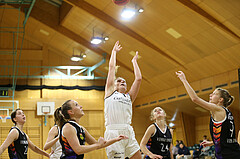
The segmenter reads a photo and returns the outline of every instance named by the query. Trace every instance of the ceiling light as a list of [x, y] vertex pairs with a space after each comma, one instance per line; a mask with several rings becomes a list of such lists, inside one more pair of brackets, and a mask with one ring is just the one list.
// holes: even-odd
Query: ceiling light
[[141, 8], [139, 9], [138, 10], [139, 14], [140, 13], [144, 12], [144, 10], [145, 9]]
[[92, 36], [91, 43], [96, 45], [106, 41], [109, 40], [109, 37], [105, 36], [107, 37], [93, 37]]
[[93, 34], [91, 39], [91, 43], [95, 45], [99, 44], [108, 40], [109, 40], [109, 37], [108, 36], [104, 37], [102, 32], [101, 36], [96, 36], [94, 35], [95, 31], [93, 27]]
[[96, 45], [101, 43], [101, 41], [102, 43], [104, 39], [101, 37], [92, 37], [91, 42], [91, 43]]
[[168, 33], [172, 36], [177, 39], [181, 37], [182, 35], [172, 28], [170, 28], [165, 31]]
[[80, 61], [84, 58], [79, 55], [72, 55], [71, 60], [72, 61], [76, 61], [74, 62]]
[[130, 19], [131, 18], [136, 14], [136, 10], [134, 9], [128, 8], [124, 8], [122, 11], [121, 16], [126, 19]]
[[42, 29], [40, 29], [40, 32], [45, 35], [48, 36], [49, 34], [50, 33]]
[[86, 54], [82, 52], [79, 50], [78, 49], [79, 55], [74, 54], [75, 49], [73, 47], [73, 54], [71, 58], [71, 61], [75, 61], [75, 62], [83, 60], [85, 57], [86, 59]]

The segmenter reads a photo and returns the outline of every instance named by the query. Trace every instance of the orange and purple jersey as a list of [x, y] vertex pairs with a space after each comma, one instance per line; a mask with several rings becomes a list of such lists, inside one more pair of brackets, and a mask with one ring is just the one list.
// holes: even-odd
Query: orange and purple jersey
[[211, 115], [210, 122], [210, 131], [212, 138], [212, 140], [215, 146], [215, 150], [216, 158], [219, 159], [239, 158], [240, 154], [240, 147], [235, 137], [235, 130], [234, 119], [231, 112], [227, 109], [228, 108], [222, 107], [224, 108], [226, 112], [226, 116], [224, 120], [219, 122], [214, 121], [214, 120]]
[[[61, 159], [82, 159], [84, 158], [84, 154], [78, 155], [76, 154], [70, 145], [67, 140], [62, 134], [62, 130], [61, 128], [60, 137], [60, 141], [62, 148], [62, 154], [60, 158]], [[76, 134], [78, 138], [80, 145], [85, 145], [85, 133], [83, 129], [80, 125], [73, 121], [69, 121], [65, 123], [62, 127], [63, 128], [66, 123], [68, 123], [72, 125], [76, 130]]]

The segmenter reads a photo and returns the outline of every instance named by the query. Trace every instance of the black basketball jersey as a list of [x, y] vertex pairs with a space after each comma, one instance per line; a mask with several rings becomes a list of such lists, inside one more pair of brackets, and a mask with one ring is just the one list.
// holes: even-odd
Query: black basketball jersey
[[85, 132], [81, 126], [75, 122], [73, 121], [69, 121], [65, 123], [64, 124], [61, 129], [60, 136], [60, 141], [62, 148], [62, 154], [60, 158], [61, 159], [82, 159], [84, 158], [84, 154], [78, 155], [75, 153], [64, 136], [62, 134], [62, 129], [66, 123], [68, 123], [72, 125], [76, 130], [76, 132], [80, 145], [85, 145]]
[[217, 159], [235, 159], [240, 158], [240, 147], [238, 143], [237, 142], [235, 135], [235, 130], [234, 119], [232, 114], [227, 108], [223, 107], [225, 109], [226, 113], [226, 117], [223, 121], [219, 122], [214, 121], [214, 120], [211, 115], [210, 122], [210, 130], [211, 136], [215, 146], [215, 151]]
[[[154, 125], [156, 129], [155, 133], [149, 140], [147, 145], [150, 151], [154, 154], [160, 155], [164, 157], [165, 158], [171, 158], [170, 155], [170, 147], [172, 140], [172, 136], [170, 131], [168, 127], [166, 126], [165, 132], [162, 132], [155, 122]], [[149, 159], [149, 156], [145, 157], [148, 159]]]
[[28, 143], [26, 134], [22, 131], [16, 127], [13, 127], [9, 130], [11, 131], [13, 129], [17, 129], [19, 134], [18, 139], [11, 143], [9, 147], [8, 146], [8, 150], [9, 158], [12, 159], [27, 159]]

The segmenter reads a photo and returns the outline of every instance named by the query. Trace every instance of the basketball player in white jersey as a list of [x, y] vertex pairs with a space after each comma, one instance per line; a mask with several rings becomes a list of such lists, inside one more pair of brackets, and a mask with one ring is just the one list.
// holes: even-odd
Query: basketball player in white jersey
[[121, 49], [121, 45], [119, 45], [119, 41], [117, 41], [114, 46], [112, 52], [109, 62], [109, 70], [106, 83], [105, 90], [105, 98], [104, 102], [105, 108], [104, 107], [105, 119], [105, 124], [106, 128], [105, 135], [105, 139], [108, 140], [116, 137], [122, 134], [129, 137], [129, 139], [115, 143], [111, 145], [106, 148], [108, 158], [110, 159], [114, 158], [123, 159], [127, 157], [131, 159], [141, 159], [140, 147], [135, 138], [135, 134], [131, 125], [132, 113], [132, 103], [136, 98], [139, 91], [140, 86], [142, 78], [141, 72], [137, 63], [138, 55], [138, 51], [132, 60], [134, 71], [135, 79], [128, 93], [126, 93], [127, 89], [127, 85], [125, 79], [119, 77], [115, 80], [116, 55]]
[[46, 142], [44, 146], [44, 149], [45, 151], [49, 149], [50, 148], [51, 148], [51, 152], [50, 159], [59, 159], [61, 157], [62, 153], [62, 149], [59, 138], [60, 134], [60, 127], [57, 125], [60, 125], [60, 120], [58, 116], [59, 111], [61, 111], [61, 107], [60, 107], [56, 109], [54, 113], [54, 120], [55, 124], [54, 125], [50, 130], [48, 134], [48, 137]]

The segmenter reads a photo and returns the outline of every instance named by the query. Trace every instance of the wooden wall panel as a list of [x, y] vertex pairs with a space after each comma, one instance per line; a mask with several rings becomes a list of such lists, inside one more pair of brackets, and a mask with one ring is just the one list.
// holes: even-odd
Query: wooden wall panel
[[[13, 124], [12, 124], [11, 120], [6, 120], [6, 123], [3, 123], [1, 119], [0, 122], [1, 123], [0, 130], [0, 140], [1, 144], [4, 142], [8, 134], [10, 129]], [[9, 157], [8, 158], [8, 153], [7, 149], [1, 154], [0, 159], [8, 159]]]
[[[183, 130], [181, 125], [182, 125], [180, 120], [176, 121], [176, 129], [173, 131], [176, 132], [176, 140], [180, 140], [184, 141], [184, 137]], [[175, 145], [175, 142], [174, 143]]]
[[146, 130], [151, 123], [152, 123], [149, 118], [150, 114], [150, 112], [146, 112], [146, 114], [143, 114], [137, 111], [134, 111], [133, 115], [132, 124], [133, 127], [135, 132], [135, 136], [139, 144], [140, 144], [142, 138]]
[[196, 122], [195, 128], [196, 134], [195, 143], [199, 143], [200, 140], [203, 140], [203, 136], [206, 135], [207, 135], [207, 139], [210, 140], [211, 140], [210, 132], [209, 127], [210, 115], [208, 116], [204, 116], [195, 118], [195, 124]]
[[183, 140], [186, 146], [191, 146], [195, 144], [195, 118], [192, 116], [185, 113], [180, 113], [180, 119], [182, 123]]

